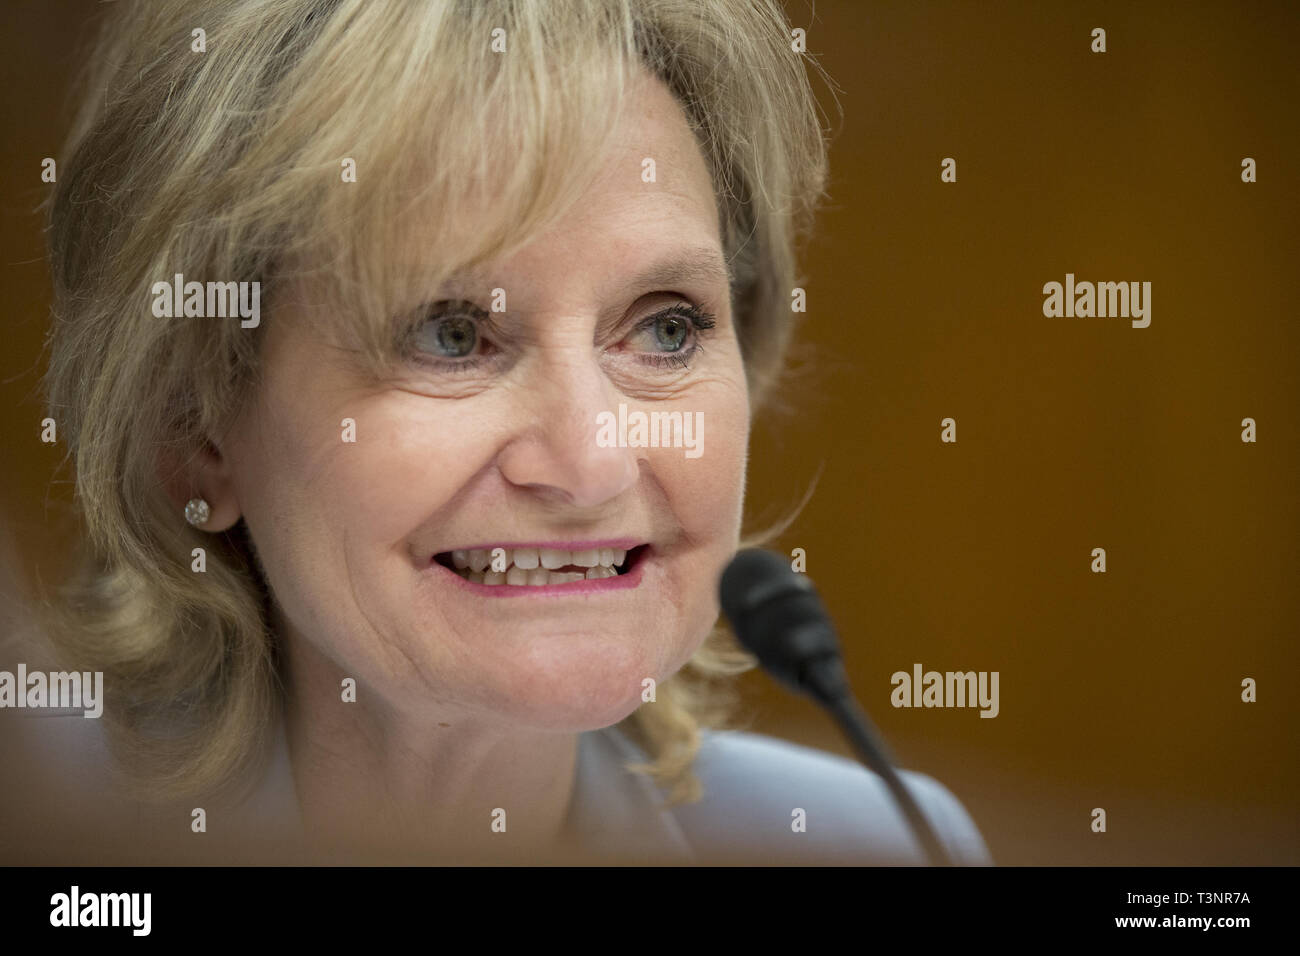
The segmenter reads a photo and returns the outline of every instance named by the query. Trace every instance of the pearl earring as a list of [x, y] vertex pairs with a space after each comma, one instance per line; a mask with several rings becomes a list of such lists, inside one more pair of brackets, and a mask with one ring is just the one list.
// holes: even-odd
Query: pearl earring
[[209, 504], [200, 496], [187, 502], [184, 511], [185, 520], [192, 526], [199, 527], [208, 521], [210, 514]]

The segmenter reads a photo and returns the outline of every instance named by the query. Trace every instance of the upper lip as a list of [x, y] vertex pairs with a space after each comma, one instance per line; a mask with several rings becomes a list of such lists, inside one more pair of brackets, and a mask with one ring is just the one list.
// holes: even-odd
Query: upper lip
[[496, 542], [459, 545], [436, 552], [441, 554], [453, 551], [485, 550], [489, 551], [496, 548], [511, 549], [532, 548], [565, 551], [582, 551], [606, 548], [628, 551], [648, 543], [642, 539], [624, 537], [620, 538], [596, 539], [572, 541], [522, 542]]

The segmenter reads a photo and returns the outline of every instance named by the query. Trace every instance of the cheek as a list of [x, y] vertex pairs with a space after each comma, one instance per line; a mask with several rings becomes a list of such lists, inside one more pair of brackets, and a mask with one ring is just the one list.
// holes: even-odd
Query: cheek
[[[264, 419], [260, 434], [246, 446], [237, 463], [237, 489], [242, 509], [279, 602], [298, 621], [317, 614], [312, 608], [340, 608], [350, 603], [338, 600], [353, 591], [356, 576], [386, 575], [390, 560], [409, 560], [406, 542], [411, 532], [456, 494], [489, 457], [491, 438], [461, 415], [438, 414], [430, 400], [399, 391], [382, 395], [316, 404], [308, 402]], [[446, 455], [446, 447], [457, 448], [457, 455]]]
[[698, 457], [690, 458], [680, 449], [656, 449], [657, 465], [656, 470], [669, 498], [669, 505], [698, 556], [712, 568], [721, 553], [729, 557], [737, 543], [742, 517], [749, 430], [749, 410], [742, 377], [739, 384], [730, 380], [717, 382], [690, 403], [702, 413], [697, 418], [703, 425]]
[[[701, 489], [700, 497], [709, 499], [717, 510], [714, 522], [732, 532], [727, 544], [733, 545], [739, 533], [744, 495], [751, 416], [744, 370], [738, 351], [734, 356], [734, 365], [729, 376], [718, 382], [704, 408], [704, 437], [700, 458], [682, 462], [688, 469], [685, 475]], [[689, 466], [700, 466], [692, 472]]]
[[329, 501], [338, 525], [348, 527], [354, 547], [404, 548], [409, 535], [456, 496], [493, 455], [495, 437], [466, 414], [456, 414], [449, 406], [403, 392], [392, 392], [365, 400], [351, 414], [357, 421], [356, 444], [342, 444], [331, 457], [327, 474], [322, 476], [322, 497]]
[[720, 612], [718, 601], [718, 580], [738, 545], [742, 519], [748, 446], [749, 410], [742, 377], [740, 387], [730, 383], [720, 386], [709, 401], [696, 404], [703, 412], [704, 429], [701, 456], [690, 460], [678, 449], [654, 449], [658, 461], [655, 470], [683, 536], [682, 547], [670, 551], [667, 571], [671, 584], [669, 605], [676, 606], [676, 639], [669, 641], [667, 628], [655, 633], [660, 644], [653, 653], [666, 654], [661, 673], [672, 673], [686, 663], [707, 637]]

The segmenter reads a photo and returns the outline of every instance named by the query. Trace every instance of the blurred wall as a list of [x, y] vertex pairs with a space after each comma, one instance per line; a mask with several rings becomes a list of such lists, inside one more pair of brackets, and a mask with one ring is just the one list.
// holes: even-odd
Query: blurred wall
[[[1296, 696], [1300, 529], [1300, 336], [1288, 293], [1300, 247], [1300, 199], [1296, 186], [1299, 6], [1293, 3], [817, 2], [790, 1], [788, 12], [838, 89], [816, 83], [835, 133], [829, 202], [806, 254], [806, 359], [786, 417], [764, 416], [754, 442], [750, 510], [756, 521], [775, 518], [820, 477], [807, 507], [780, 544], [799, 549], [837, 619], [858, 694], [904, 765], [940, 778], [965, 802], [1000, 864], [1300, 864]], [[55, 470], [63, 449], [39, 442], [41, 353], [49, 296], [40, 229], [40, 159], [57, 155], [71, 113], [66, 93], [91, 2], [20, 0], [3, 9], [3, 274], [7, 325], [0, 355], [1, 505], [26, 580], [55, 580], [66, 565], [72, 531], [69, 474]], [[1134, 329], [1125, 318], [1045, 318], [1042, 285], [1070, 274], [1078, 281], [1152, 282], [1150, 327]], [[975, 709], [891, 707], [891, 673], [923, 669], [999, 672], [1000, 713], [988, 720]], [[754, 674], [742, 678], [757, 730], [848, 753], [817, 711]], [[1107, 833], [1091, 832], [1092, 808], [1107, 809]], [[1242, 418], [1256, 419], [1258, 442], [1242, 443]], [[1106, 29], [1107, 53], [1090, 52], [1094, 27]], [[957, 442], [940, 442], [941, 419], [955, 419]], [[1258, 182], [1242, 183], [1242, 158], [1258, 163]], [[1241, 702], [1242, 679], [1258, 682], [1257, 702]], [[943, 158], [955, 159], [957, 182], [940, 181]], [[1106, 549], [1106, 573], [1092, 573], [1093, 548]]]

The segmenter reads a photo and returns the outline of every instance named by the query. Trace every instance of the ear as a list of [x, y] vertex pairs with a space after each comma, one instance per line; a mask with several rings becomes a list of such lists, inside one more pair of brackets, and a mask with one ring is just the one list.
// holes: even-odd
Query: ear
[[207, 532], [223, 532], [238, 522], [242, 513], [235, 490], [230, 462], [213, 443], [206, 441], [201, 451], [184, 457], [169, 449], [158, 453], [158, 477], [174, 508], [178, 521], [185, 521], [184, 515], [185, 505], [193, 498], [203, 498], [209, 505], [209, 519], [197, 528]]

